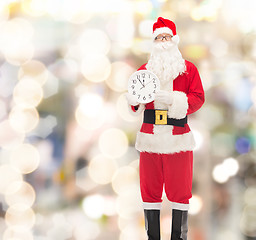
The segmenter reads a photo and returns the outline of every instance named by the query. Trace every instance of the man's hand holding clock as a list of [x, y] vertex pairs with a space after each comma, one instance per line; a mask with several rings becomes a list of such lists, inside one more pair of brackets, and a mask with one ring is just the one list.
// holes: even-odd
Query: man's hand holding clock
[[137, 99], [132, 95], [128, 93], [126, 93], [126, 96], [125, 94], [128, 104], [132, 106], [136, 106], [139, 105], [139, 102], [137, 102]]

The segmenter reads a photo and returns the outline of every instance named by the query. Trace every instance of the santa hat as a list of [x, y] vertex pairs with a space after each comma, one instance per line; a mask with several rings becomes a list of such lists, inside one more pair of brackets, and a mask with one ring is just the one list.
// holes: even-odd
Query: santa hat
[[169, 34], [173, 36], [172, 41], [176, 43], [177, 45], [179, 42], [179, 37], [176, 33], [176, 27], [174, 23], [175, 22], [170, 21], [169, 19], [165, 19], [161, 17], [159, 17], [155, 23], [153, 25], [153, 35], [154, 39], [160, 34], [165, 33]]

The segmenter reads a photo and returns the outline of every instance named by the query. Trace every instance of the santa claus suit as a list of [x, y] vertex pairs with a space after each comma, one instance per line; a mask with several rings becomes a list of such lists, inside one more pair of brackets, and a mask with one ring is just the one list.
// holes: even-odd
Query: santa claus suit
[[[191, 198], [192, 179], [193, 169], [193, 156], [192, 151], [195, 147], [195, 143], [193, 135], [187, 122], [184, 126], [166, 125], [158, 125], [143, 122], [140, 130], [137, 134], [135, 147], [140, 153], [140, 176], [141, 192], [144, 209], [161, 209], [163, 185], [165, 188], [166, 196], [172, 203], [172, 209], [188, 210], [189, 206], [189, 198]], [[170, 105], [161, 104], [156, 101], [151, 102], [145, 105], [141, 104], [136, 107], [132, 106], [132, 110], [135, 115], [140, 114], [146, 110], [167, 110], [167, 118], [181, 120], [186, 122], [186, 117], [199, 109], [204, 102], [204, 93], [200, 77], [197, 68], [190, 61], [185, 61], [186, 71], [174, 79], [172, 83], [162, 86], [162, 90], [172, 91], [173, 99], [173, 103]], [[147, 70], [147, 64], [144, 64], [137, 70]]]
[[147, 232], [148, 240], [160, 240], [160, 211], [162, 200], [162, 194], [164, 189], [167, 197], [172, 205], [172, 225], [171, 240], [187, 240], [189, 199], [192, 197], [193, 151], [195, 144], [194, 138], [188, 124], [188, 116], [200, 108], [204, 102], [204, 92], [198, 71], [194, 64], [183, 59], [178, 47], [179, 38], [176, 32], [176, 26], [172, 21], [159, 17], [153, 26], [153, 33], [155, 40], [155, 45], [153, 49], [148, 63], [141, 66], [138, 70], [148, 70], [153, 72], [160, 80], [160, 90], [155, 93], [155, 100], [146, 104], [139, 104], [134, 100], [133, 96], [127, 96], [127, 100], [131, 106], [131, 112], [135, 115], [144, 114], [143, 123], [140, 130], [137, 134], [135, 147], [140, 153], [140, 186], [145, 218], [145, 225]]

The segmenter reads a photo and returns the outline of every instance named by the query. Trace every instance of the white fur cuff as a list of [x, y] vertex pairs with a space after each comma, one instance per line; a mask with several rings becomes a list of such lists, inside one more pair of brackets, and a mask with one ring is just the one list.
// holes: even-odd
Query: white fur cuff
[[190, 132], [180, 135], [173, 135], [169, 132], [164, 133], [160, 134], [151, 134], [140, 132], [137, 133], [137, 135], [135, 147], [138, 151], [143, 152], [148, 152], [164, 154], [168, 154], [177, 153], [183, 151], [192, 151], [195, 147], [195, 141], [192, 133], [190, 130]]
[[168, 106], [168, 117], [170, 118], [181, 119], [186, 117], [188, 108], [188, 100], [186, 94], [183, 92], [177, 91], [173, 91], [173, 102], [171, 106]]
[[189, 209], [189, 204], [175, 203], [177, 202], [171, 202], [171, 205], [172, 209], [180, 210], [184, 211], [188, 211]]
[[154, 203], [150, 202], [143, 202], [143, 209], [150, 210], [155, 209], [156, 210], [160, 210], [161, 208], [161, 202], [152, 202]]

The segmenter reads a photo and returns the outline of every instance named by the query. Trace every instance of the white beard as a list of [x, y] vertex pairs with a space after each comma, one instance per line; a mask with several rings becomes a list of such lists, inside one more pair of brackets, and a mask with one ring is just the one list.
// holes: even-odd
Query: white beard
[[181, 74], [185, 72], [186, 70], [185, 61], [182, 56], [178, 48], [177, 44], [174, 43], [170, 41], [166, 41], [168, 42], [155, 42], [151, 54], [150, 58], [146, 67], [148, 69], [147, 70], [151, 71], [156, 74], [160, 81], [161, 89], [164, 90], [173, 90], [173, 80]]

